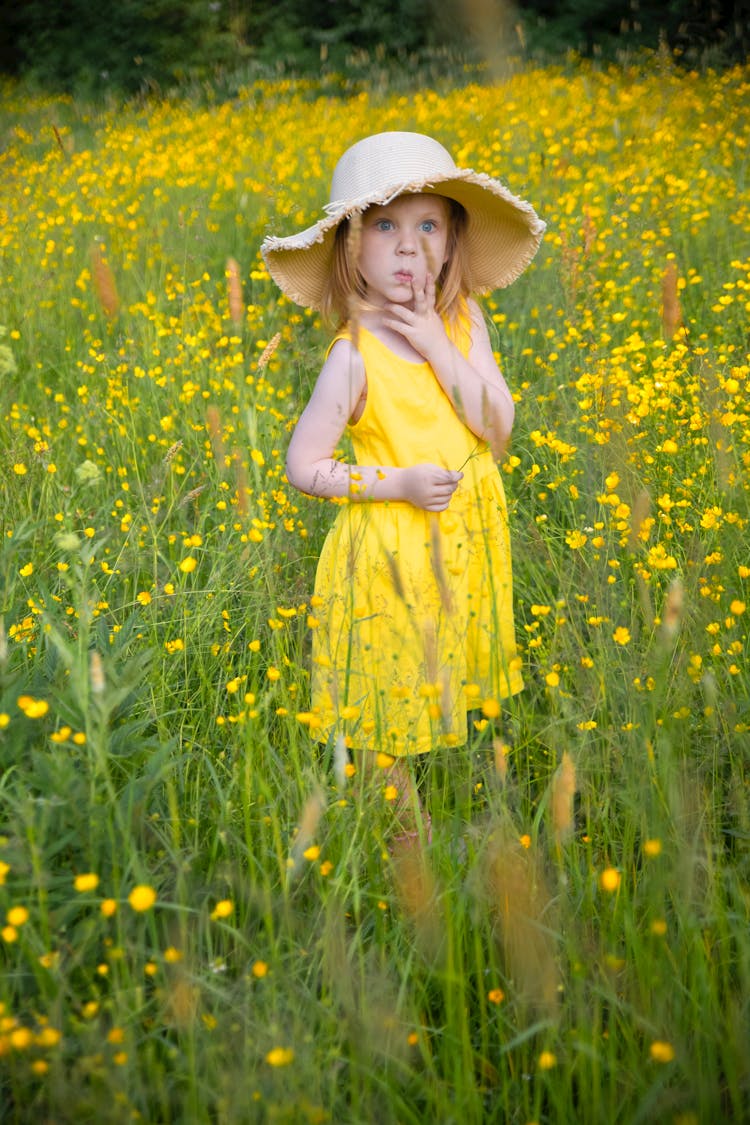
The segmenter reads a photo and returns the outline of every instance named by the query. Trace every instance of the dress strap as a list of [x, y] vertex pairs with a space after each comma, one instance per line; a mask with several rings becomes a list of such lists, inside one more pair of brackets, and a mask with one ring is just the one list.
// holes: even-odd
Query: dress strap
[[327, 360], [333, 347], [339, 340], [344, 340], [351, 341], [352, 335], [347, 325], [338, 330], [327, 346], [324, 358]]

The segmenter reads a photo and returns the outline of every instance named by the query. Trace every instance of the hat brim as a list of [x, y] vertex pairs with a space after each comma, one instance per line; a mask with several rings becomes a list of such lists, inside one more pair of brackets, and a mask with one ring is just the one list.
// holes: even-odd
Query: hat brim
[[304, 307], [320, 309], [331, 262], [336, 229], [344, 219], [373, 205], [389, 202], [398, 195], [408, 193], [431, 193], [453, 199], [463, 206], [468, 216], [467, 233], [468, 288], [471, 292], [480, 293], [508, 286], [527, 268], [539, 248], [546, 226], [530, 204], [516, 197], [498, 181], [484, 174], [459, 169], [449, 176], [431, 178], [428, 183], [396, 185], [388, 193], [329, 208], [326, 216], [314, 225], [294, 235], [285, 237], [268, 236], [260, 248], [270, 276], [291, 300]]

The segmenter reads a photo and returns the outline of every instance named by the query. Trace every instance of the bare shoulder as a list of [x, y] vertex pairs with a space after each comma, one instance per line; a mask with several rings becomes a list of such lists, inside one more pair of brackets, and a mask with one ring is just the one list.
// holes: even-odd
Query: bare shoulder
[[493, 382], [502, 381], [502, 376], [495, 354], [486, 317], [480, 305], [475, 301], [470, 299], [467, 303], [470, 321], [471, 344], [469, 356], [472, 363], [483, 376]]
[[467, 298], [467, 307], [471, 328], [472, 341], [476, 342], [482, 339], [489, 340], [489, 335], [485, 315], [481, 307], [475, 299], [471, 298]]
[[328, 372], [335, 378], [343, 374], [350, 377], [354, 375], [363, 379], [365, 371], [364, 362], [361, 355], [349, 339], [341, 337], [335, 340], [329, 351], [321, 373]]
[[329, 352], [318, 377], [310, 404], [325, 404], [326, 408], [346, 420], [351, 416], [366, 387], [365, 369], [362, 357], [349, 340], [342, 338], [335, 340]]
[[488, 360], [493, 353], [487, 322], [483, 311], [479, 304], [473, 299], [467, 299], [467, 305], [470, 324], [471, 352], [473, 358], [484, 355]]

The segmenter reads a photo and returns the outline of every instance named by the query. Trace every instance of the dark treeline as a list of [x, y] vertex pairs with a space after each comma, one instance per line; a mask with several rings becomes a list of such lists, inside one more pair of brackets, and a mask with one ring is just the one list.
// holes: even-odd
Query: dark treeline
[[692, 64], [722, 65], [747, 58], [750, 20], [750, 0], [515, 0], [297, 0], [118, 0], [114, 4], [92, 0], [0, 0], [0, 73], [28, 77], [52, 88], [92, 92], [109, 89], [131, 93], [145, 89], [165, 89], [186, 80], [257, 65], [302, 71], [343, 65], [353, 55], [412, 57], [446, 47], [470, 55], [499, 49], [528, 58], [550, 58], [570, 50], [609, 57], [642, 47], [665, 45]]

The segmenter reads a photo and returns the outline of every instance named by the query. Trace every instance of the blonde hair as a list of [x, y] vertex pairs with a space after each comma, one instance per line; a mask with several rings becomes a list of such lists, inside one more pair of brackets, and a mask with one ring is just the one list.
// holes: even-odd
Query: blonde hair
[[[350, 319], [353, 306], [366, 304], [366, 290], [364, 281], [357, 267], [361, 225], [361, 214], [343, 220], [336, 230], [330, 264], [321, 301], [321, 311], [323, 319], [340, 327]], [[457, 320], [464, 301], [470, 295], [466, 233], [468, 225], [468, 216], [463, 206], [447, 196], [441, 196], [449, 206], [449, 225], [446, 260], [437, 279], [436, 286], [437, 293], [436, 306], [438, 313], [452, 322]]]

